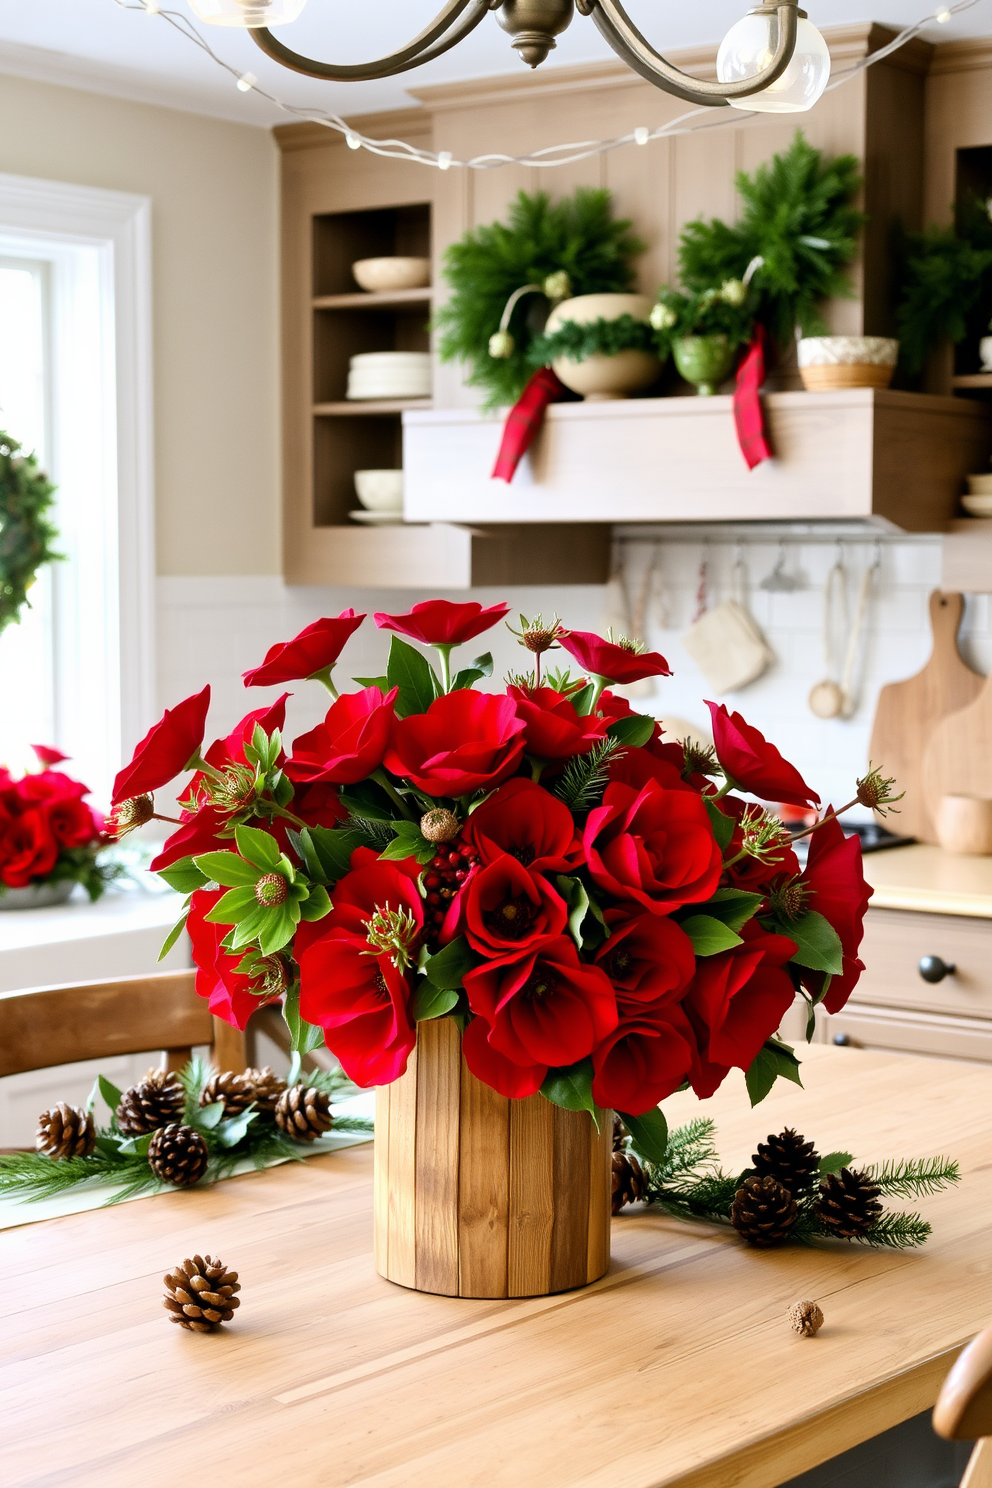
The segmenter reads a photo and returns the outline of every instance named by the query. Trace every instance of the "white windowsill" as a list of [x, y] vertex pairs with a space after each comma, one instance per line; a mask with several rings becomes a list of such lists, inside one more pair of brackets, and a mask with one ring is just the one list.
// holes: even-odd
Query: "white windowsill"
[[50, 908], [0, 912], [0, 991], [184, 967], [190, 964], [188, 942], [182, 936], [165, 961], [158, 963], [158, 954], [168, 932], [180, 915], [183, 897], [173, 892], [152, 894], [136, 889], [108, 892], [93, 905], [79, 889], [66, 905]]

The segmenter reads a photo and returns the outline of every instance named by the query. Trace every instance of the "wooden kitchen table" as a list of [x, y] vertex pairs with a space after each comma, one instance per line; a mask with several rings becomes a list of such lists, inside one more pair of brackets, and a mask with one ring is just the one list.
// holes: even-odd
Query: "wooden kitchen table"
[[[611, 1272], [585, 1291], [524, 1301], [480, 1302], [420, 1295], [379, 1279], [372, 1264], [372, 1154], [369, 1146], [224, 1182], [211, 1190], [179, 1192], [0, 1233], [0, 1480], [6, 1487], [167, 1488], [186, 1480], [216, 1488], [339, 1488], [661, 1488], [768, 1488], [929, 1407], [958, 1349], [992, 1317], [992, 1071], [943, 1062], [813, 1046], [805, 1057], [806, 1092], [781, 1081], [763, 1106], [751, 1113], [738, 1075], [701, 1110], [717, 1118], [723, 1159], [743, 1166], [757, 1139], [789, 1122], [816, 1140], [821, 1153], [846, 1146], [864, 1160], [941, 1153], [960, 1158], [962, 1186], [920, 1203], [936, 1232], [924, 1251], [891, 1253], [841, 1245], [756, 1252], [723, 1228], [683, 1224], [637, 1208], [614, 1220]], [[243, 1304], [229, 1330], [203, 1337], [169, 1325], [160, 1302], [162, 1273], [193, 1251], [216, 1253], [241, 1272]], [[785, 1315], [791, 1302], [818, 1299], [827, 1323], [814, 1341], [795, 1336]], [[675, 1122], [701, 1109], [690, 1096], [666, 1104]]]

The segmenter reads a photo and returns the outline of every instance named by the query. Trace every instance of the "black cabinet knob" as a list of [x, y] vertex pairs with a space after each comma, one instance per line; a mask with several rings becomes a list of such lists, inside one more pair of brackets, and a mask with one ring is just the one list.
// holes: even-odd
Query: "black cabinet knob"
[[852, 1042], [850, 1035], [846, 1033], [838, 1033], [833, 1036], [832, 1042], [835, 1046], [842, 1047], [850, 1047]]
[[956, 971], [955, 965], [946, 963], [940, 956], [924, 956], [919, 963], [919, 974], [923, 980], [931, 984], [937, 984], [948, 976], [953, 976]]

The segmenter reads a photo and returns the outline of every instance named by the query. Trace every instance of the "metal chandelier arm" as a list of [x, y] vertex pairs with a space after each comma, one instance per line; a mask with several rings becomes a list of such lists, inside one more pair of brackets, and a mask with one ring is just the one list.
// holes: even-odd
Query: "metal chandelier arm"
[[267, 27], [253, 27], [249, 33], [263, 52], [281, 65], [305, 75], [325, 80], [356, 81], [380, 79], [417, 67], [443, 54], [470, 34], [489, 12], [492, 0], [449, 0], [435, 20], [405, 47], [376, 61], [362, 64], [334, 64], [312, 60], [294, 52], [277, 39]]
[[797, 39], [799, 10], [797, 0], [774, 0], [761, 6], [761, 10], [775, 15], [777, 19], [777, 43], [771, 61], [751, 78], [728, 82], [710, 81], [695, 78], [672, 65], [653, 48], [628, 16], [620, 0], [592, 0], [591, 13], [597, 27], [612, 48], [631, 68], [663, 90], [692, 103], [717, 106], [758, 93], [782, 76], [794, 56]]

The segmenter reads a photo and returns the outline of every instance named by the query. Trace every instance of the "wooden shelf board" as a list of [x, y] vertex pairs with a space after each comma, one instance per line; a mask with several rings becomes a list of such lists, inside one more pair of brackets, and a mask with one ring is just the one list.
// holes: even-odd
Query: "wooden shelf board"
[[983, 372], [979, 373], [960, 375], [952, 377], [952, 387], [962, 389], [985, 389], [992, 390], [992, 372]]
[[342, 417], [356, 415], [370, 416], [375, 415], [397, 414], [417, 410], [430, 410], [433, 405], [431, 399], [395, 399], [393, 400], [356, 400], [321, 403], [313, 405], [313, 414], [317, 417]]
[[433, 290], [429, 287], [408, 290], [387, 292], [354, 292], [313, 297], [312, 309], [364, 310], [369, 309], [386, 310], [419, 305], [430, 305], [433, 300]]

